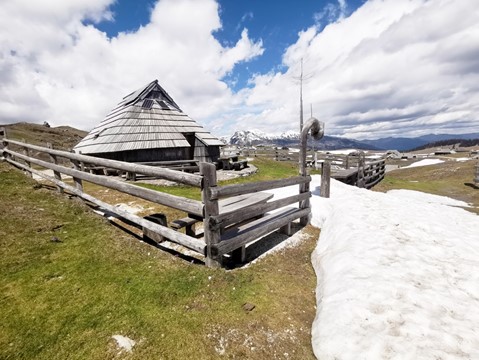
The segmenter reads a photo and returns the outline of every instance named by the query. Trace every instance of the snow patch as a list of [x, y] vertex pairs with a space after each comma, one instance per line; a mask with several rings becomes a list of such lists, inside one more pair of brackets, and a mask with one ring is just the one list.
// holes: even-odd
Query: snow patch
[[320, 239], [311, 259], [317, 275], [317, 313], [312, 330], [312, 342], [315, 355], [320, 359], [446, 359], [479, 358], [479, 338], [477, 332], [479, 314], [479, 217], [458, 207], [466, 203], [447, 198], [413, 191], [401, 190], [380, 193], [345, 185], [331, 180], [331, 198], [320, 200], [315, 191], [312, 198], [313, 224], [322, 224]]
[[402, 169], [409, 168], [419, 167], [424, 166], [433, 165], [441, 163], [445, 162], [444, 161], [439, 159], [425, 159], [418, 161], [411, 164], [409, 166], [401, 167]]
[[125, 336], [119, 335], [113, 335], [112, 338], [117, 341], [117, 345], [120, 349], [122, 351], [132, 352], [132, 350], [136, 343], [135, 341]]

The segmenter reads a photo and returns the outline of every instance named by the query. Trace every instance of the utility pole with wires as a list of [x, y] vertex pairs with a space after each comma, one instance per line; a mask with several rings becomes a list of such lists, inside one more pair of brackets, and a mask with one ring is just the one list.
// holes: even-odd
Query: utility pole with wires
[[303, 83], [303, 58], [301, 58], [301, 64], [300, 83], [300, 134], [301, 134], [303, 127], [303, 95], [302, 91]]
[[299, 80], [300, 90], [300, 134], [301, 134], [303, 127], [304, 118], [303, 113], [303, 81], [306, 81], [312, 78], [314, 74], [311, 73], [309, 74], [304, 75], [303, 70], [303, 58], [301, 58], [300, 75], [299, 77], [294, 77], [295, 80]]

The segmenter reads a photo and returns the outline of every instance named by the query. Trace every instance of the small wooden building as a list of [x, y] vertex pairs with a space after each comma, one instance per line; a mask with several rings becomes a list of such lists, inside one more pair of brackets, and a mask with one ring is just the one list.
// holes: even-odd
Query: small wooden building
[[124, 97], [122, 101], [107, 115], [105, 119], [74, 147], [75, 152], [93, 156], [129, 162], [141, 162], [195, 160], [205, 162], [215, 162], [220, 155], [220, 146], [225, 145], [220, 140], [212, 135], [182, 111], [172, 98], [168, 94], [155, 80], [142, 88]]

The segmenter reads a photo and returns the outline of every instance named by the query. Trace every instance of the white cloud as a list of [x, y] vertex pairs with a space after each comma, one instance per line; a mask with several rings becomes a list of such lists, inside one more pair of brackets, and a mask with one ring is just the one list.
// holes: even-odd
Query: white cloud
[[0, 122], [31, 121], [42, 122], [46, 120], [53, 125], [67, 124], [86, 129], [95, 126], [123, 96], [157, 78], [183, 109], [193, 117], [205, 120], [213, 114], [218, 113], [234, 102], [233, 94], [221, 78], [232, 70], [237, 63], [249, 60], [262, 53], [262, 43], [251, 41], [245, 28], [234, 47], [223, 47], [212, 35], [221, 25], [218, 13], [218, 4], [213, 0], [160, 0], [152, 9], [150, 22], [134, 32], [122, 33], [112, 39], [92, 25], [85, 25], [85, 20], [92, 22], [113, 19], [109, 7], [114, 0], [73, 0], [66, 2], [47, 0], [41, 2], [19, 1], [7, 1], [0, 10]]
[[[299, 89], [293, 78], [299, 75], [300, 58], [305, 58], [304, 71], [314, 76], [304, 84], [304, 108], [309, 110], [309, 104], [313, 104], [314, 115], [326, 122], [326, 133], [361, 138], [373, 138], [387, 136], [413, 136], [436, 132], [479, 132], [479, 62], [479, 12], [471, 0], [442, 0], [434, 1], [412, 0], [370, 0], [350, 16], [325, 27], [321, 32], [314, 26], [298, 34], [298, 41], [287, 49], [282, 60], [288, 70], [284, 73], [272, 73], [254, 77], [255, 87], [246, 94], [246, 104], [261, 105], [253, 113], [262, 115], [260, 130], [275, 129], [277, 124], [290, 124], [279, 130], [297, 129], [298, 118]], [[253, 116], [249, 122], [243, 123], [245, 127], [256, 125]], [[282, 114], [274, 109], [289, 109]]]
[[[312, 103], [315, 116], [326, 122], [326, 134], [365, 138], [392, 136], [413, 136], [434, 132], [479, 132], [479, 11], [473, 0], [370, 0], [349, 16], [347, 1], [331, 2], [338, 10], [335, 21], [322, 29], [316, 24], [300, 32], [296, 42], [284, 50], [281, 71], [252, 75], [247, 87], [234, 93], [222, 79], [226, 74], [235, 77], [235, 65], [261, 55], [264, 50], [261, 40], [253, 41], [245, 28], [234, 45], [222, 46], [213, 35], [221, 26], [218, 4], [213, 0], [161, 0], [153, 6], [149, 23], [135, 31], [109, 38], [95, 27], [95, 21], [114, 21], [109, 7], [114, 0], [71, 0], [67, 2], [14, 0], [4, 0], [0, 9], [0, 122], [29, 121], [47, 121], [53, 125], [67, 124], [85, 129], [95, 126], [123, 96], [156, 78], [187, 113], [218, 135], [230, 134], [235, 130], [256, 128], [268, 133], [295, 130], [299, 127], [299, 87], [298, 82], [300, 59], [304, 59], [304, 100], [306, 119]], [[86, 19], [94, 25], [85, 25]]]

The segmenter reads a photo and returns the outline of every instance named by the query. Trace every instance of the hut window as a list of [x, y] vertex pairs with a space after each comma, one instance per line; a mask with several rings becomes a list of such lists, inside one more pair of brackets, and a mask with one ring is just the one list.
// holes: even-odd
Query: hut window
[[151, 108], [153, 104], [153, 100], [149, 99], [145, 99], [142, 105], [142, 108], [148, 109], [152, 109]]
[[153, 92], [152, 90], [148, 96], [148, 98], [153, 99], [157, 99], [161, 97], [161, 92], [157, 90], [153, 90]]
[[165, 110], [170, 110], [170, 107], [163, 101], [158, 101], [158, 103], [164, 111]]

